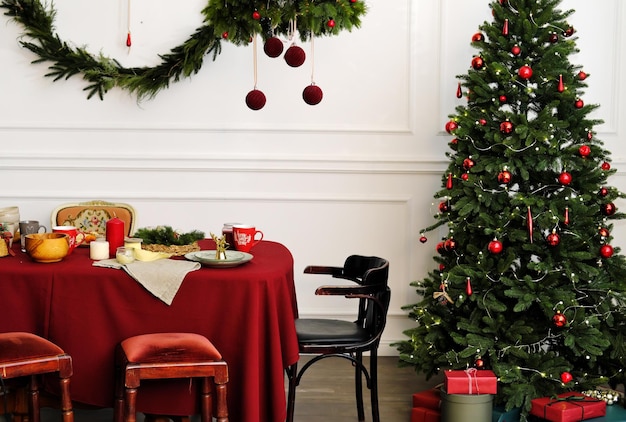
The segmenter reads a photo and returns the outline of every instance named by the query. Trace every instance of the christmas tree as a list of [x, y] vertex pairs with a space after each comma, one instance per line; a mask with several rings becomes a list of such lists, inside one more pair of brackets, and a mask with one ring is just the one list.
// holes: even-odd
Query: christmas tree
[[422, 280], [411, 283], [421, 297], [420, 302], [405, 307], [418, 326], [405, 332], [410, 339], [397, 343], [402, 365], [411, 365], [429, 377], [444, 369], [486, 368], [494, 371], [499, 381], [496, 403], [510, 408], [521, 407], [524, 420], [533, 398], [623, 383], [626, 288], [626, 263], [618, 247], [611, 245], [613, 220], [624, 218], [613, 202], [625, 195], [606, 181], [616, 171], [610, 167], [610, 155], [593, 129], [602, 122], [589, 116], [599, 105], [584, 104], [584, 94], [588, 75], [581, 66], [570, 63], [569, 56], [577, 52], [575, 30], [567, 21], [574, 11], [559, 10], [560, 0], [497, 0], [490, 3], [492, 20], [481, 25], [470, 41], [477, 51], [458, 85], [459, 104], [445, 127], [450, 136], [449, 164], [442, 177], [442, 188], [435, 195], [439, 204], [434, 224], [424, 229], [420, 241], [426, 243], [426, 233], [436, 229], [444, 234], [436, 246], [436, 267]]

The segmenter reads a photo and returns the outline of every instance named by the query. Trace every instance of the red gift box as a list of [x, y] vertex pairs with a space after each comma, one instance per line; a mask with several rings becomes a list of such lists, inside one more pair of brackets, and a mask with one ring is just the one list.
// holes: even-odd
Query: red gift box
[[497, 379], [493, 371], [489, 370], [477, 370], [472, 368], [465, 370], [448, 370], [444, 372], [445, 379], [444, 383], [446, 394], [497, 394]]
[[441, 422], [441, 413], [437, 410], [430, 409], [419, 407], [413, 407], [411, 417], [411, 422]]
[[441, 403], [441, 390], [438, 388], [431, 389], [412, 394], [413, 402], [413, 407], [418, 407], [437, 410], [440, 409]]
[[535, 416], [554, 422], [569, 422], [586, 420], [606, 415], [606, 404], [604, 401], [585, 396], [579, 393], [573, 392], [559, 394], [556, 398], [544, 397], [531, 400], [531, 408], [530, 413]]

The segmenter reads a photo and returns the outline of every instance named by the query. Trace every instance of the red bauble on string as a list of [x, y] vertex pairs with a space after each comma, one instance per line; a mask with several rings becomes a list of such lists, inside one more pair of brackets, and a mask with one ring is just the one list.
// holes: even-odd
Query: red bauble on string
[[521, 53], [521, 49], [518, 45], [514, 45], [511, 49], [511, 53], [515, 56], [519, 56]]
[[604, 237], [606, 238], [610, 236], [610, 232], [607, 228], [601, 227], [600, 226], [598, 233], [599, 231], [600, 236]]
[[558, 42], [559, 38], [557, 34], [555, 33], [551, 33], [548, 38], [549, 42], [553, 44]]
[[613, 255], [614, 251], [613, 247], [612, 246], [607, 244], [608, 245], [605, 245], [601, 246], [599, 254], [604, 258], [609, 258]]
[[564, 215], [564, 219], [563, 221], [565, 225], [569, 225], [570, 224], [569, 209], [567, 206], [565, 209]]
[[530, 205], [527, 208], [527, 226], [529, 237], [530, 244], [531, 243], [533, 243], [533, 233], [534, 227], [532, 214]]
[[476, 369], [477, 368], [482, 368], [484, 367], [484, 363], [483, 359], [479, 358], [477, 358], [475, 362]]
[[606, 171], [610, 170], [611, 166], [609, 162], [603, 162], [601, 165], [601, 169], [605, 171]]
[[266, 55], [270, 57], [275, 58], [281, 55], [283, 51], [284, 47], [283, 42], [277, 37], [268, 38], [264, 44], [264, 51]]
[[469, 175], [468, 173], [464, 173], [461, 175], [461, 179], [465, 181], [467, 181], [469, 179]]
[[499, 98], [500, 103], [505, 103], [507, 102], [507, 98], [506, 95], [500, 95]]
[[333, 28], [336, 26], [336, 22], [333, 19], [329, 19], [326, 24], [328, 28]]
[[464, 159], [463, 162], [463, 168], [467, 170], [472, 169], [470, 168], [474, 167], [475, 163], [472, 159], [468, 157], [469, 158]]
[[502, 30], [502, 35], [507, 36], [509, 35], [509, 20], [507, 19], [505, 19]]
[[458, 128], [458, 124], [456, 121], [452, 120], [450, 120], [450, 121], [446, 123], [445, 127], [446, 133], [447, 131], [450, 135], [451, 134]]
[[607, 196], [609, 192], [607, 188], [603, 187], [602, 186], [598, 193], [599, 196], [601, 197], [605, 197]]
[[460, 99], [463, 96], [462, 91], [461, 83], [459, 81], [457, 88], [456, 96]]
[[503, 250], [503, 246], [502, 242], [496, 239], [493, 239], [488, 245], [488, 251], [493, 254], [500, 254]]
[[265, 106], [266, 102], [266, 98], [263, 92], [259, 90], [255, 89], [248, 93], [245, 100], [248, 107], [253, 110], [259, 110]]
[[498, 182], [502, 184], [508, 184], [511, 182], [512, 178], [512, 176], [510, 172], [506, 170], [504, 170], [500, 172], [497, 177]]
[[565, 385], [573, 380], [573, 376], [568, 372], [562, 372], [560, 376], [561, 380]]
[[307, 104], [312, 105], [316, 105], [320, 103], [323, 97], [323, 93], [321, 89], [317, 85], [311, 84], [304, 89], [302, 95], [303, 99]]
[[419, 241], [422, 243], [426, 243], [427, 241], [427, 237], [425, 235], [421, 235]]
[[481, 42], [485, 40], [485, 38], [483, 34], [479, 32], [479, 33], [474, 34], [472, 37], [472, 42]]
[[445, 254], [446, 250], [445, 251], [445, 246], [444, 242], [438, 242], [436, 246], [436, 251], [440, 254], [442, 255]]
[[222, 38], [224, 39], [228, 39], [229, 35], [230, 34], [226, 31], [222, 33]]
[[562, 185], [569, 185], [572, 181], [572, 177], [570, 173], [565, 171], [559, 175], [558, 180]]
[[509, 121], [505, 121], [500, 124], [500, 132], [507, 135], [512, 133], [514, 129], [514, 125], [510, 122]]
[[445, 213], [449, 211], [449, 206], [448, 201], [443, 201], [439, 204], [438, 208], [441, 213]]
[[453, 177], [452, 173], [449, 173], [447, 178], [446, 185], [446, 189], [451, 190], [453, 187]]
[[547, 244], [551, 247], [555, 247], [559, 245], [560, 243], [560, 237], [554, 230], [553, 232], [549, 234], [546, 238], [546, 240]]
[[527, 65], [523, 65], [518, 71], [518, 75], [523, 79], [527, 80], [531, 78], [533, 74], [533, 71], [531, 67]]
[[567, 323], [567, 319], [566, 316], [559, 311], [557, 311], [553, 317], [552, 320], [555, 326], [560, 328], [564, 327]]
[[567, 37], [571, 37], [574, 33], [575, 31], [573, 27], [569, 27], [563, 32], [563, 36]]
[[252, 18], [255, 20], [260, 20], [261, 16], [261, 15], [256, 9], [252, 14]]
[[478, 56], [473, 58], [471, 63], [472, 67], [476, 70], [481, 70], [485, 65], [484, 60], [482, 57]]
[[444, 243], [444, 248], [447, 252], [451, 252], [457, 249], [457, 241], [452, 238], [449, 239], [447, 239]]
[[126, 45], [127, 47], [131, 47], [132, 45], [132, 41], [131, 34], [130, 30], [127, 34]]
[[608, 216], [615, 214], [616, 210], [617, 210], [615, 205], [613, 203], [609, 202], [610, 203], [602, 204], [601, 207], [601, 211], [603, 215]]
[[593, 133], [592, 131], [588, 131], [587, 134], [587, 138], [590, 142], [593, 138]]
[[579, 154], [583, 157], [587, 157], [590, 155], [591, 149], [588, 145], [583, 145], [579, 147]]
[[578, 74], [578, 79], [582, 81], [586, 79], [588, 76], [588, 74], [583, 71], [580, 71]]
[[580, 109], [584, 107], [584, 101], [581, 99], [577, 99], [574, 104], [575, 108]]
[[305, 62], [306, 58], [306, 54], [302, 48], [295, 45], [291, 45], [284, 54], [284, 58], [287, 64], [292, 67], [299, 67]]
[[559, 93], [561, 93], [563, 92], [565, 88], [564, 89], [564, 84], [562, 75], [559, 75], [558, 89], [557, 87], [557, 89]]
[[473, 290], [471, 285], [471, 281], [470, 277], [467, 277], [466, 282], [466, 293], [469, 297], [470, 296], [473, 294]]

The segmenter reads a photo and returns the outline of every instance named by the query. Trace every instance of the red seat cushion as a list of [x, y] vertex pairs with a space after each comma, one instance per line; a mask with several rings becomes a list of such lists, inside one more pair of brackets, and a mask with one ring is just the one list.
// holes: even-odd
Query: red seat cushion
[[7, 332], [5, 333], [0, 333], [0, 366], [4, 363], [16, 362], [38, 358], [51, 357], [63, 354], [65, 353], [61, 348], [47, 340], [34, 334], [23, 332]]
[[128, 361], [136, 363], [163, 362], [187, 362], [220, 360], [222, 356], [212, 343], [204, 336], [192, 333], [155, 333], [151, 334], [140, 335], [128, 338], [121, 342], [121, 347], [125, 354]]

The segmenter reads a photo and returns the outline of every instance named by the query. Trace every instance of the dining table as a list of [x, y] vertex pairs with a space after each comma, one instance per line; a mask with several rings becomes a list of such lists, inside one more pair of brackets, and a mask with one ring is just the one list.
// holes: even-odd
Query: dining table
[[[283, 422], [286, 414], [284, 369], [297, 361], [299, 357], [295, 323], [298, 313], [294, 281], [294, 264], [291, 252], [281, 243], [263, 240], [250, 251], [252, 259], [240, 265], [229, 267], [203, 266], [186, 274], [170, 305], [154, 296], [124, 270], [95, 266], [89, 256], [89, 248], [79, 247], [61, 261], [54, 263], [36, 263], [20, 249], [18, 241], [13, 247], [14, 256], [0, 257], [0, 332], [23, 331], [37, 334], [55, 343], [72, 356], [74, 372], [70, 382], [73, 401], [103, 408], [113, 407], [115, 372], [114, 352], [117, 344], [126, 338], [140, 334], [164, 332], [192, 332], [206, 336], [217, 348], [228, 365], [229, 377], [227, 388], [229, 418], [230, 422]], [[189, 415], [197, 413], [198, 398], [190, 380], [143, 381], [138, 394], [137, 410], [147, 414], [170, 415]], [[198, 242], [202, 250], [216, 249], [213, 240], [208, 239]], [[46, 382], [45, 388], [54, 390], [54, 383]]]

